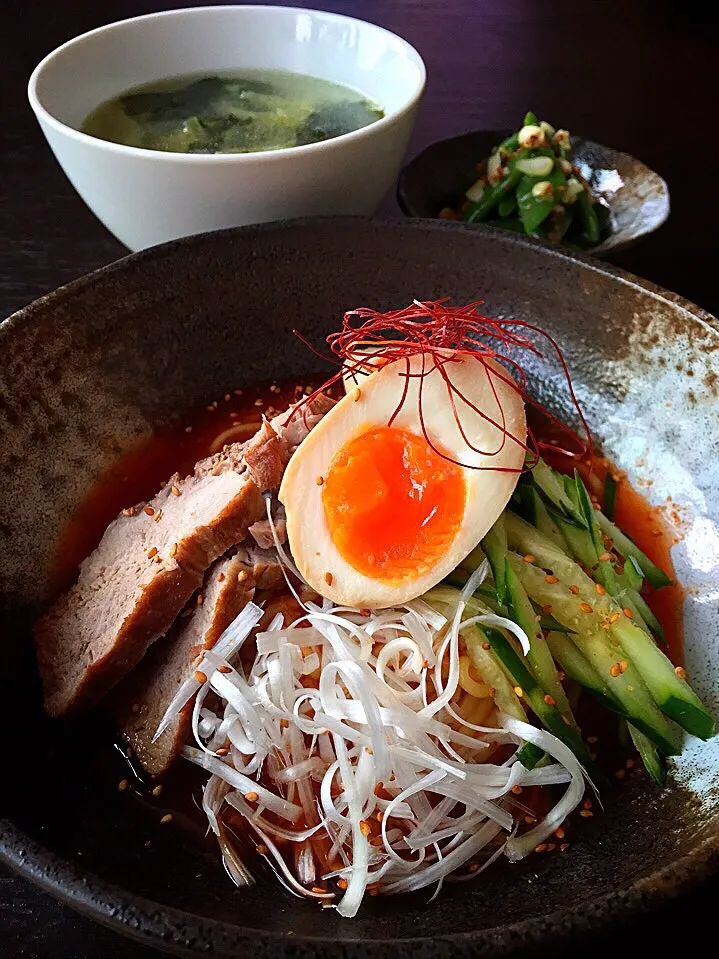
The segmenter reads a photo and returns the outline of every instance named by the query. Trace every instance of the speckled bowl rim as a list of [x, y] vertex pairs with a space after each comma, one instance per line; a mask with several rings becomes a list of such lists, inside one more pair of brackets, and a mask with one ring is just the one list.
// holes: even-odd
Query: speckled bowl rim
[[[202, 953], [228, 957], [249, 946], [255, 959], [278, 956], [286, 946], [298, 952], [304, 943], [314, 956], [385, 956], [388, 945], [410, 948], [418, 955], [447, 956], [507, 955], [534, 946], [544, 946], [619, 924], [631, 916], [651, 912], [663, 903], [693, 889], [719, 871], [719, 832], [704, 839], [695, 849], [666, 866], [622, 888], [610, 890], [591, 902], [476, 931], [397, 939], [355, 940], [262, 931], [198, 916], [128, 892], [60, 858], [29, 837], [5, 818], [0, 821], [0, 861], [77, 911], [128, 937], [164, 951], [183, 956]], [[40, 297], [0, 323], [0, 341], [16, 325], [36, 322], [37, 314], [139, 262], [148, 262], [220, 239], [281, 231], [289, 227], [345, 226], [350, 233], [353, 226], [376, 221], [364, 216], [303, 218], [235, 228], [179, 239], [130, 255]], [[584, 268], [605, 275], [680, 308], [714, 330], [719, 331], [717, 319], [684, 298], [614, 266], [600, 262], [586, 255], [572, 254], [531, 239], [481, 225], [473, 229], [504, 246], [541, 250], [544, 256], [579, 262]], [[389, 228], [423, 232], [455, 232], [456, 224], [425, 219], [380, 221]]]

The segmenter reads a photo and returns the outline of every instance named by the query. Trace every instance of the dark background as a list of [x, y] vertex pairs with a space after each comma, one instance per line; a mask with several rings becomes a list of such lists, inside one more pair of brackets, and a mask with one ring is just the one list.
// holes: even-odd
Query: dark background
[[[516, 127], [528, 108], [559, 126], [638, 156], [669, 182], [672, 204], [671, 218], [659, 232], [612, 261], [677, 292], [716, 314], [719, 310], [715, 260], [719, 247], [719, 190], [717, 186], [719, 27], [715, 3], [690, 0], [359, 0], [317, 0], [314, 5], [376, 22], [404, 36], [420, 50], [428, 66], [428, 85], [410, 150], [411, 155], [432, 141], [472, 129]], [[25, 101], [26, 80], [38, 61], [60, 43], [102, 23], [184, 4], [149, 0], [0, 0], [0, 102], [2, 106], [2, 147], [0, 151], [0, 316], [5, 316], [53, 288], [123, 255], [126, 251], [85, 208], [57, 166]], [[25, 882], [0, 870], [0, 957], [36, 959], [150, 959], [158, 953], [126, 941], [80, 917]], [[649, 920], [595, 941], [591, 952], [666, 951], [685, 948], [712, 934], [711, 920], [719, 892], [719, 881]], [[6, 767], [1, 788], [9, 788], [18, 768]], [[6, 743], [17, 749], [17, 733], [6, 727]], [[397, 213], [393, 198], [388, 198], [382, 213]], [[313, 6], [312, 2], [283, 1], [286, 6]]]

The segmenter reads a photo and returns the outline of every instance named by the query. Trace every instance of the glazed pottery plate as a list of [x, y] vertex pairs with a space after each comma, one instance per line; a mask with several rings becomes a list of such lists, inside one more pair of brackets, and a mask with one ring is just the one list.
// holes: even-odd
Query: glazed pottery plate
[[[628, 247], [661, 226], [668, 217], [670, 209], [668, 185], [659, 175], [632, 156], [580, 137], [572, 137], [572, 158], [596, 195], [606, 202], [610, 210], [612, 230], [609, 236], [590, 251], [595, 256]], [[436, 218], [443, 207], [457, 208], [462, 201], [465, 191], [477, 178], [477, 164], [488, 156], [492, 148], [510, 135], [512, 131], [476, 131], [433, 143], [414, 158], [402, 171], [398, 182], [397, 199], [403, 211], [413, 217]]]
[[[695, 686], [716, 715], [719, 705], [719, 416], [719, 333], [713, 319], [689, 304], [628, 275], [492, 229], [458, 230], [451, 224], [332, 218], [250, 227], [181, 240], [128, 258], [40, 299], [0, 326], [0, 468], [0, 589], [5, 657], [1, 681], [12, 786], [2, 789], [1, 858], [77, 908], [124, 932], [180, 954], [276, 956], [496, 956], [608, 926], [708, 877], [719, 861], [718, 743], [689, 741], [664, 791], [637, 774], [603, 796], [605, 812], [583, 821], [567, 853], [498, 866], [473, 882], [445, 888], [437, 900], [372, 899], [352, 921], [289, 896], [268, 881], [238, 892], [224, 873], [213, 844], [185, 829], [179, 812], [171, 826], [159, 826], [162, 802], [149, 806], [115, 787], [127, 771], [104, 722], [51, 723], [43, 714], [27, 629], [35, 610], [48, 596], [52, 559], [62, 530], [92, 484], [132, 441], [170, 418], [251, 382], [316, 372], [321, 363], [290, 331], [296, 326], [317, 345], [340, 321], [343, 310], [364, 305], [384, 310], [446, 295], [463, 304], [481, 297], [489, 314], [526, 319], [547, 329], [561, 344], [591, 429], [608, 453], [653, 504], [677, 506], [681, 538], [672, 552], [677, 572], [687, 589], [684, 612], [687, 667]], [[548, 354], [527, 366], [534, 395], [561, 416], [571, 416], [555, 358]]]

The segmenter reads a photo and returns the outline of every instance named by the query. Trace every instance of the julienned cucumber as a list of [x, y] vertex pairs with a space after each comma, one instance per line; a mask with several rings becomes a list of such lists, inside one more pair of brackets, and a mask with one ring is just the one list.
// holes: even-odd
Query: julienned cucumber
[[[548, 576], [543, 570], [525, 561], [515, 554], [510, 554], [512, 566], [530, 597], [540, 605], [552, 605], [552, 615], [569, 628], [577, 631], [572, 640], [583, 653], [599, 676], [603, 677], [612, 694], [634, 723], [655, 741], [664, 754], [671, 755], [680, 751], [680, 741], [674, 730], [665, 719], [649, 693], [641, 676], [618, 641], [612, 638], [588, 602], [570, 591], [566, 582], [560, 581], [556, 575]], [[581, 570], [576, 567], [579, 574], [583, 575]]]
[[619, 528], [602, 514], [598, 512], [597, 519], [602, 532], [611, 540], [615, 548], [626, 558], [634, 558], [646, 577], [651, 586], [656, 589], [671, 584], [671, 579], [644, 554]]
[[606, 683], [602, 680], [581, 651], [567, 635], [552, 631], [547, 636], [547, 642], [554, 657], [568, 677], [590, 692], [602, 705], [611, 710], [624, 714], [620, 705], [611, 694]]
[[507, 605], [506, 562], [507, 548], [507, 538], [504, 526], [504, 514], [502, 514], [482, 540], [481, 547], [491, 567], [498, 603], [502, 606]]
[[646, 769], [653, 781], [659, 786], [663, 786], [666, 778], [666, 766], [654, 743], [638, 729], [629, 722], [628, 727], [630, 735]]
[[505, 580], [510, 618], [522, 628], [529, 640], [530, 647], [527, 659], [539, 683], [555, 702], [559, 710], [572, 724], [576, 725], [566, 694], [562, 685], [551, 653], [538, 622], [531, 602], [509, 562], [505, 550]]
[[[502, 676], [500, 695], [512, 712], [522, 710], [515, 688], [543, 725], [584, 757], [588, 754], [574, 725], [559, 669], [607, 708], [621, 716], [627, 742], [630, 734], [651, 778], [661, 785], [665, 777], [664, 756], [678, 753], [682, 742], [673, 721], [701, 739], [712, 735], [715, 724], [692, 689], [657, 646], [651, 633], [663, 641], [662, 628], [641, 593], [645, 576], [656, 589], [669, 583], [669, 578], [594, 505], [578, 472], [572, 478], [556, 472], [541, 460], [516, 488], [510, 506], [474, 552], [447, 579], [461, 588], [473, 570], [487, 558], [493, 579], [479, 587], [466, 606], [468, 615], [490, 609], [520, 626], [529, 640], [529, 651], [525, 660], [514, 637], [496, 629], [477, 629], [466, 646], [478, 671]], [[541, 750], [523, 747], [515, 757], [530, 768], [542, 759]], [[457, 591], [438, 586], [429, 594], [453, 593]], [[613, 491], [610, 484], [607, 507], [613, 509]], [[556, 724], [561, 713], [563, 729]]]
[[594, 779], [601, 777], [589, 756], [588, 751], [576, 729], [566, 723], [554, 702], [547, 699], [547, 695], [538, 683], [509, 641], [500, 631], [488, 627], [484, 631], [491, 648], [510, 676], [517, 684], [531, 709], [535, 713], [547, 730], [567, 745]]
[[[574, 593], [567, 593], [567, 588], [573, 587], [577, 598], [589, 607], [605, 635], [604, 644], [611, 652], [611, 645], [607, 633], [639, 673], [660, 709], [690, 733], [704, 739], [712, 735], [714, 728], [713, 720], [689, 685], [677, 674], [671, 662], [656, 645], [650, 636], [627, 616], [621, 606], [610, 596], [597, 590], [597, 584], [576, 564], [531, 526], [507, 510], [505, 520], [509, 548], [517, 550], [521, 554], [531, 553], [543, 568], [552, 570], [564, 588], [555, 599], [559, 606], [552, 608], [552, 615], [565, 625], [559, 613], [560, 604], [574, 598]], [[545, 605], [550, 601], [537, 599], [525, 583], [525, 587], [535, 602]], [[578, 623], [585, 623], [587, 618], [580, 615], [574, 626], [569, 623], [570, 628], [578, 628]]]

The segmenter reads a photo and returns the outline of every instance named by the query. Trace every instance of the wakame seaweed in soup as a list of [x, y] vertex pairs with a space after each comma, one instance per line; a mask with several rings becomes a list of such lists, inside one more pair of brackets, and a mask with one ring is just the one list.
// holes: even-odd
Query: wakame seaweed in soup
[[162, 151], [188, 153], [237, 153], [274, 150], [323, 141], [361, 128], [385, 116], [381, 108], [351, 88], [322, 79], [278, 70], [248, 70], [239, 72], [182, 76], [142, 85], [103, 103], [88, 116], [82, 126], [83, 132], [105, 140], [130, 146]]

